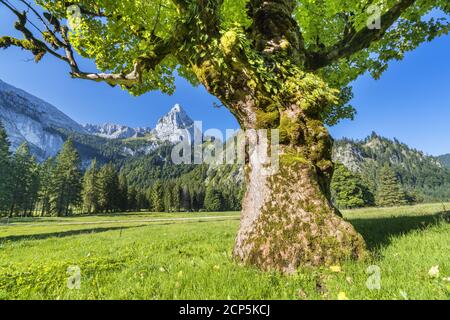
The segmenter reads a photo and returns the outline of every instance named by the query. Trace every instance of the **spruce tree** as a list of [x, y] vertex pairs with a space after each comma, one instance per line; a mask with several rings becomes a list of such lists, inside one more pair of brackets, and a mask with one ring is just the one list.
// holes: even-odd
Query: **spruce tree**
[[126, 175], [122, 172], [119, 176], [119, 205], [120, 211], [124, 212], [129, 210], [128, 201], [128, 181]]
[[207, 188], [204, 201], [204, 206], [207, 211], [215, 212], [216, 211], [221, 211], [222, 209], [222, 196], [220, 192], [216, 189], [212, 188]]
[[189, 188], [187, 186], [183, 186], [182, 188], [181, 195], [181, 206], [184, 210], [189, 211], [193, 210], [192, 209], [191, 202], [191, 196]]
[[148, 209], [148, 202], [146, 198], [145, 193], [140, 190], [137, 191], [136, 200], [137, 207], [136, 209], [138, 212], [142, 210], [143, 209]]
[[24, 143], [19, 146], [14, 155], [12, 161], [12, 177], [13, 181], [12, 185], [12, 196], [10, 206], [10, 216], [16, 215], [27, 216], [30, 212], [33, 200], [35, 197], [34, 192], [38, 193], [35, 185], [37, 172], [35, 169], [36, 164], [34, 159], [30, 153], [27, 143]]
[[39, 166], [39, 174], [40, 186], [38, 194], [38, 200], [40, 204], [40, 215], [43, 216], [49, 215], [51, 212], [51, 205], [52, 195], [56, 194], [57, 192], [55, 188], [54, 178], [55, 164], [55, 160], [52, 158], [50, 158], [45, 161]]
[[71, 208], [79, 204], [81, 197], [81, 191], [82, 187], [81, 178], [82, 173], [80, 169], [81, 165], [79, 154], [74, 147], [71, 138], [64, 143], [61, 151], [56, 158], [56, 163], [54, 175], [55, 191], [52, 201], [52, 211], [59, 216], [67, 216], [70, 212]]
[[12, 181], [11, 154], [9, 150], [10, 144], [8, 140], [6, 131], [0, 121], [0, 214], [7, 212], [10, 206], [12, 194]]
[[93, 213], [97, 213], [99, 209], [99, 195], [100, 191], [99, 180], [99, 171], [97, 165], [97, 161], [94, 159], [91, 163], [90, 167], [86, 171], [83, 178], [82, 196], [83, 204], [83, 211], [89, 214]]
[[163, 197], [164, 211], [167, 212], [171, 212], [172, 210], [172, 186], [166, 182], [163, 187]]
[[103, 212], [114, 212], [118, 211], [119, 207], [119, 180], [118, 175], [112, 163], [109, 163], [101, 168], [99, 174], [99, 182], [100, 188], [99, 199], [99, 203], [100, 207]]
[[127, 202], [128, 210], [131, 211], [136, 211], [137, 209], [137, 192], [135, 188], [133, 187], [131, 187], [126, 190], [128, 190], [127, 195]]
[[332, 192], [332, 198], [337, 206], [340, 208], [355, 208], [367, 206], [373, 204], [373, 196], [358, 175], [351, 172], [343, 164], [337, 164], [335, 167], [335, 171], [333, 177], [331, 186]]
[[381, 168], [378, 179], [378, 188], [377, 193], [376, 202], [378, 206], [399, 206], [408, 204], [407, 196], [400, 183], [395, 173], [392, 168], [386, 165]]
[[152, 207], [153, 211], [158, 212], [163, 212], [164, 210], [164, 201], [163, 197], [164, 197], [163, 187], [161, 181], [157, 180], [159, 181], [156, 181], [152, 188], [151, 195], [151, 199]]
[[180, 211], [181, 207], [181, 203], [182, 191], [179, 183], [177, 182], [176, 182], [173, 187], [171, 191], [172, 207], [173, 211], [178, 212]]
[[25, 208], [24, 208], [26, 216], [30, 216], [34, 215], [39, 198], [39, 192], [41, 184], [40, 177], [40, 170], [39, 165], [33, 155], [30, 160], [29, 183], [27, 191], [26, 199]]
[[150, 212], [151, 211], [153, 210], [152, 193], [152, 187], [150, 187], [145, 190], [145, 195], [147, 204], [147, 208]]

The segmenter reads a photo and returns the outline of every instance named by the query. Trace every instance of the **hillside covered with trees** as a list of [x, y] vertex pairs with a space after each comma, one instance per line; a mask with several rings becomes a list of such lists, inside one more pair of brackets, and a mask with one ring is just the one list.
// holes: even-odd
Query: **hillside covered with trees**
[[[138, 211], [142, 210], [175, 212], [182, 211], [229, 211], [240, 210], [244, 191], [243, 167], [237, 164], [216, 166], [200, 165], [174, 165], [170, 160], [172, 145], [163, 145], [151, 152], [130, 156], [120, 152], [125, 144], [134, 143], [129, 141], [109, 140], [102, 144], [105, 139], [77, 134], [70, 134], [58, 155], [40, 163], [32, 156], [26, 143], [22, 144], [12, 155], [9, 150], [9, 143], [3, 127], [0, 131], [0, 212], [9, 216], [53, 215], [62, 216], [80, 213], [88, 214], [110, 212]], [[335, 141], [334, 158], [337, 163], [331, 186], [333, 202], [341, 209], [374, 206], [394, 206], [433, 201], [447, 201], [450, 197], [450, 170], [434, 158], [412, 149], [396, 140], [392, 141], [374, 134], [361, 142], [347, 139]], [[80, 154], [89, 151], [94, 158], [88, 164], [82, 163]], [[145, 141], [139, 140], [136, 147], [145, 147]]]
[[[65, 216], [75, 214], [84, 214], [138, 211], [143, 210], [161, 212], [195, 211], [208, 210], [212, 211], [239, 210], [242, 197], [242, 189], [225, 184], [214, 176], [217, 172], [213, 172], [205, 165], [196, 166], [176, 165], [170, 164], [170, 148], [164, 145], [150, 155], [130, 158], [128, 162], [120, 160], [102, 163], [94, 159], [87, 168], [83, 167], [77, 146], [81, 143], [74, 142], [71, 137], [65, 142], [61, 150], [55, 158], [50, 158], [40, 164], [31, 153], [26, 143], [22, 144], [12, 155], [9, 150], [10, 146], [4, 129], [0, 125], [0, 199], [0, 215], [12, 216]], [[210, 183], [204, 182], [210, 179]]]
[[395, 139], [391, 140], [373, 133], [364, 140], [356, 140], [344, 139], [335, 141], [333, 152], [333, 159], [343, 164], [352, 172], [358, 174], [369, 190], [375, 195], [383, 179], [383, 168], [388, 167], [393, 173], [409, 198], [412, 198], [419, 202], [438, 201], [445, 201], [449, 199], [450, 195], [450, 170], [442, 165], [435, 157], [427, 156], [422, 152], [411, 148]]

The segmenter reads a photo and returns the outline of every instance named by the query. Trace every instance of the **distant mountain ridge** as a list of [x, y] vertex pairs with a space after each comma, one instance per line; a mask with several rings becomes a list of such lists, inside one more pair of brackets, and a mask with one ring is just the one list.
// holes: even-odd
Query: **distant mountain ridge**
[[84, 127], [87, 132], [94, 135], [109, 139], [123, 139], [143, 137], [147, 134], [151, 132], [151, 128], [133, 128], [128, 126], [116, 124], [108, 123], [99, 125], [97, 124], [86, 124]]
[[20, 144], [26, 141], [29, 145], [31, 150], [38, 158], [43, 159], [58, 153], [64, 141], [60, 134], [54, 131], [59, 128], [64, 128], [71, 131], [79, 133], [86, 133], [84, 128], [62, 112], [52, 105], [22, 90], [8, 84], [0, 80], [0, 119], [6, 130], [13, 150], [17, 149]]
[[430, 200], [443, 199], [450, 199], [450, 171], [438, 158], [426, 155], [421, 151], [416, 150], [395, 139], [391, 140], [373, 133], [364, 140], [343, 139], [335, 141], [333, 152], [333, 161], [342, 163], [351, 171], [359, 174], [367, 183], [370, 188], [375, 192], [379, 171], [384, 165], [388, 165], [393, 169], [404, 188], [412, 192], [417, 191], [426, 199]]
[[[57, 154], [66, 139], [72, 138], [79, 149], [82, 159], [86, 162], [95, 157], [104, 160], [147, 154], [161, 145], [168, 143], [177, 143], [184, 139], [182, 131], [188, 132], [192, 140], [196, 130], [194, 122], [187, 114], [180, 105], [176, 105], [164, 116], [158, 122], [155, 128], [133, 128], [124, 125], [107, 123], [102, 125], [90, 124], [83, 126], [76, 122], [52, 105], [22, 90], [8, 84], [0, 80], [0, 122], [4, 125], [10, 141], [13, 152], [24, 142], [28, 143], [31, 151], [38, 160], [42, 161]], [[131, 141], [134, 139], [143, 139], [140, 141]]]
[[369, 136], [362, 140], [356, 140], [345, 138], [335, 141], [333, 152], [333, 160], [343, 164], [353, 172], [362, 172], [370, 162], [377, 161], [387, 162], [391, 165], [400, 165], [407, 169], [412, 169], [413, 166], [420, 163], [442, 168], [443, 166], [439, 159], [425, 154], [421, 151], [412, 148], [396, 139], [391, 140], [383, 137], [374, 132]]
[[180, 142], [184, 133], [188, 133], [191, 137], [192, 141], [196, 129], [193, 121], [179, 104], [175, 104], [169, 112], [159, 119], [154, 129], [148, 127], [146, 128], [133, 128], [128, 126], [117, 124], [108, 123], [100, 125], [86, 124], [84, 127], [88, 133], [109, 139], [122, 139], [139, 138], [148, 136], [150, 140], [174, 143]]
[[[391, 167], [404, 189], [419, 201], [450, 201], [450, 170], [444, 167], [435, 157], [427, 156], [422, 152], [411, 148], [395, 139], [391, 140], [373, 133], [372, 135], [363, 140], [344, 139], [335, 141], [333, 152], [333, 160], [343, 164], [351, 171], [359, 175], [372, 194], [376, 194], [380, 180], [379, 176], [382, 168], [386, 165]], [[154, 153], [130, 158], [124, 161], [121, 168], [131, 183], [141, 188], [151, 187], [156, 180], [171, 181], [181, 181], [185, 184], [189, 185], [192, 190], [201, 190], [207, 186], [215, 186], [222, 190], [226, 190], [228, 195], [243, 195], [244, 171], [241, 164], [212, 166], [202, 165], [198, 166], [186, 165], [174, 166], [170, 161], [170, 148], [168, 149], [157, 149]]]

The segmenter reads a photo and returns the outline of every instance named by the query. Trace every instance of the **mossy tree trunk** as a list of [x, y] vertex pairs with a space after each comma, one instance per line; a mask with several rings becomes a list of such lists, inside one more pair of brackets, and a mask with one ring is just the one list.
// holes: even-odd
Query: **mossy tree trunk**
[[[294, 149], [292, 145], [281, 145], [279, 169], [269, 176], [260, 172], [265, 172], [256, 158], [250, 155], [246, 165], [247, 189], [243, 204], [241, 223], [234, 251], [235, 257], [246, 264], [255, 265], [264, 270], [276, 270], [291, 274], [300, 266], [314, 266], [335, 264], [342, 260], [360, 258], [365, 254], [365, 245], [363, 239], [348, 222], [344, 221], [339, 212], [330, 202], [330, 181], [332, 174], [332, 163], [330, 157], [331, 140], [323, 126], [314, 142], [303, 142]], [[320, 148], [320, 158], [313, 160], [305, 157], [304, 153], [313, 154]], [[306, 128], [309, 133], [317, 129]]]
[[243, 202], [241, 224], [234, 251], [234, 257], [246, 264], [255, 265], [264, 270], [277, 270], [288, 273], [293, 272], [300, 266], [315, 266], [336, 263], [344, 259], [361, 258], [365, 253], [365, 242], [350, 224], [344, 220], [337, 209], [332, 205], [330, 187], [333, 170], [333, 164], [331, 159], [332, 139], [324, 125], [322, 113], [325, 104], [330, 103], [326, 85], [313, 75], [297, 74], [288, 77], [281, 75], [279, 79], [280, 89], [277, 94], [268, 94], [264, 82], [246, 65], [246, 61], [230, 63], [230, 76], [225, 76], [217, 70], [212, 62], [205, 60], [194, 66], [196, 74], [208, 91], [220, 99], [223, 103], [235, 116], [244, 130], [253, 129], [279, 129], [280, 144], [279, 170], [267, 175], [262, 175], [263, 169], [256, 156], [248, 154], [245, 166], [247, 190]]
[[328, 103], [326, 98], [316, 96], [323, 89], [315, 77], [301, 77], [279, 78], [284, 88], [279, 94], [270, 96], [263, 90], [264, 84], [253, 85], [251, 69], [236, 65], [235, 73], [229, 77], [220, 76], [207, 60], [196, 67], [197, 75], [209, 91], [221, 100], [236, 117], [244, 130], [253, 129], [279, 129], [280, 145], [279, 170], [267, 175], [262, 175], [263, 169], [256, 156], [248, 154], [245, 166], [247, 190], [243, 202], [241, 224], [234, 251], [234, 256], [243, 263], [257, 266], [263, 270], [277, 270], [287, 273], [293, 272], [300, 266], [314, 266], [334, 264], [347, 259], [359, 259], [365, 255], [365, 242], [350, 223], [346, 222], [331, 202], [330, 184], [333, 172], [333, 164], [331, 158], [332, 139], [323, 123], [320, 103]]
[[200, 58], [192, 64], [192, 69], [199, 80], [211, 94], [218, 98], [235, 116], [243, 129], [279, 129], [280, 144], [279, 148], [280, 154], [279, 169], [269, 174], [262, 174], [264, 170], [256, 155], [248, 154], [245, 166], [247, 190], [243, 202], [241, 224], [233, 255], [245, 264], [255, 265], [264, 270], [277, 270], [288, 273], [293, 272], [300, 266], [314, 266], [336, 263], [344, 259], [361, 258], [365, 253], [365, 244], [362, 238], [331, 203], [330, 185], [333, 172], [333, 164], [331, 158], [332, 139], [324, 125], [324, 116], [337, 101], [339, 93], [332, 89], [318, 76], [304, 66], [305, 57], [301, 52], [303, 40], [291, 16], [295, 6], [292, 1], [251, 1], [247, 12], [253, 17], [252, 36], [256, 49], [248, 50], [237, 33], [230, 31], [221, 36], [219, 48], [220, 61], [206, 57]]

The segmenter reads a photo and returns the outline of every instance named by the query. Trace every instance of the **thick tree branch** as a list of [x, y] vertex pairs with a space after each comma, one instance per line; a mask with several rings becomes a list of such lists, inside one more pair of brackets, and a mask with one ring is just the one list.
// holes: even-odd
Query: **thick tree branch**
[[414, 5], [417, 0], [400, 0], [398, 3], [380, 17], [381, 21], [381, 29], [371, 29], [367, 26], [359, 31], [346, 29], [346, 33], [341, 41], [332, 46], [318, 52], [307, 52], [305, 67], [309, 70], [313, 71], [329, 65], [342, 58], [349, 57], [358, 52], [369, 47], [372, 43], [381, 39], [389, 29], [400, 17], [406, 10]]
[[33, 34], [26, 26], [28, 21], [27, 16], [25, 12], [20, 12], [13, 7], [7, 2], [3, 0], [0, 0], [0, 3], [4, 5], [12, 12], [17, 16], [18, 20], [14, 25], [15, 29], [19, 31], [23, 34], [24, 38], [22, 40], [15, 38], [6, 36], [0, 38], [0, 48], [7, 48], [10, 46], [16, 46], [21, 48], [32, 52], [35, 57], [36, 62], [40, 61], [45, 54], [48, 53], [54, 56], [59, 59], [64, 60], [64, 57], [56, 51], [52, 49], [44, 42], [36, 38]]
[[[297, 57], [303, 54], [304, 44], [303, 38], [298, 25], [293, 16], [297, 1], [291, 0], [274, 0], [270, 1], [264, 0], [250, 0], [247, 6], [248, 15], [253, 21], [251, 28], [251, 37], [254, 39], [257, 50], [272, 53], [289, 49], [290, 53]], [[299, 58], [303, 61], [303, 56]]]

